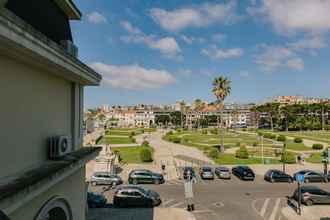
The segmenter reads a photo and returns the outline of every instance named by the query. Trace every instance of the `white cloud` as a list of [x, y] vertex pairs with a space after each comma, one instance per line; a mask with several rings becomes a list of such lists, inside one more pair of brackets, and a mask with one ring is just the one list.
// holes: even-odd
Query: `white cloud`
[[212, 36], [212, 40], [216, 42], [221, 42], [225, 40], [226, 39], [226, 35], [221, 33], [216, 33], [218, 34], [213, 34]]
[[205, 39], [201, 37], [196, 37], [184, 35], [180, 35], [180, 37], [185, 43], [190, 44], [195, 43], [193, 42], [201, 43], [205, 42]]
[[224, 49], [218, 48], [214, 45], [210, 48], [206, 49], [202, 49], [201, 53], [204, 55], [209, 57], [213, 59], [219, 60], [232, 58], [236, 58], [240, 57], [244, 54], [244, 50], [241, 48], [236, 48]]
[[150, 14], [153, 20], [158, 24], [164, 29], [170, 31], [179, 31], [188, 27], [200, 27], [210, 25], [215, 23], [228, 24], [232, 23], [237, 20], [238, 17], [235, 12], [236, 8], [236, 1], [233, 0], [226, 4], [222, 3], [214, 4], [208, 3], [175, 9], [171, 11], [159, 8], [154, 8], [150, 10]]
[[272, 24], [277, 31], [281, 33], [288, 34], [296, 32], [296, 31], [313, 32], [313, 33], [318, 32], [326, 31], [330, 30], [330, 19], [329, 15], [330, 9], [330, 1], [326, 0], [262, 0], [262, 7], [257, 7], [253, 6], [248, 8], [248, 12], [252, 15], [264, 15]]
[[87, 15], [87, 19], [90, 23], [99, 24], [106, 23], [107, 21], [106, 17], [98, 12], [94, 11], [95, 12], [92, 12], [88, 14]]
[[135, 27], [127, 21], [121, 21], [120, 23], [123, 28], [131, 34], [132, 35], [123, 36], [120, 38], [123, 42], [128, 43], [141, 43], [146, 45], [150, 48], [156, 50], [157, 50], [162, 53], [165, 57], [170, 58], [178, 58], [181, 51], [179, 45], [176, 40], [172, 37], [168, 37], [158, 38], [156, 36], [152, 35], [147, 35], [144, 33], [139, 29]]
[[96, 62], [91, 64], [90, 63], [91, 68], [98, 72], [102, 74], [103, 78], [103, 82], [105, 85], [109, 85], [115, 88], [118, 88], [132, 90], [138, 90], [159, 88], [173, 83], [176, 81], [172, 74], [165, 70], [152, 69], [148, 69], [137, 65], [126, 65], [120, 66], [110, 65], [100, 62]]
[[287, 45], [294, 50], [298, 50], [298, 51], [307, 49], [310, 50], [316, 50], [324, 48], [328, 46], [327, 42], [325, 40], [322, 36], [318, 35], [313, 35], [315, 36], [306, 37], [303, 39], [296, 42], [290, 43]]
[[304, 63], [302, 59], [300, 58], [291, 58], [293, 59], [289, 59], [287, 62], [287, 66], [292, 69], [298, 70], [300, 71], [304, 69]]
[[300, 71], [304, 69], [304, 63], [302, 59], [298, 57], [297, 56], [296, 52], [292, 49], [287, 47], [270, 45], [269, 45], [264, 44], [259, 46], [257, 54], [255, 57], [255, 63], [263, 70], [267, 72], [273, 72], [279, 68], [284, 67], [290, 68], [291, 69]]
[[133, 27], [133, 25], [127, 21], [120, 21], [120, 24], [124, 29], [130, 33], [135, 34], [142, 34], [142, 31], [139, 29], [135, 27]]
[[185, 76], [190, 76], [192, 73], [193, 72], [189, 69], [179, 69], [177, 72], [177, 74]]

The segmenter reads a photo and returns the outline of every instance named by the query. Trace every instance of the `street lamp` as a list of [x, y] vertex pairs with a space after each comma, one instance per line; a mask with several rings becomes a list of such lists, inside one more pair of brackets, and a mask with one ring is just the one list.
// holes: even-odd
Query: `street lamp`
[[264, 164], [264, 145], [263, 136], [261, 135], [260, 134], [259, 138], [261, 142], [261, 150], [262, 164]]
[[286, 140], [283, 144], [282, 153], [282, 157], [283, 171], [285, 174], [285, 158], [286, 144]]

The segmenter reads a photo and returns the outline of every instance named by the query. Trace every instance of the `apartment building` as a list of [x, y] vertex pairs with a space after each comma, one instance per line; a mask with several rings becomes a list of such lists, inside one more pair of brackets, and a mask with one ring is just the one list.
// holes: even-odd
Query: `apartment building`
[[1, 143], [0, 166], [0, 210], [12, 220], [42, 220], [46, 219], [55, 220], [84, 220], [86, 211], [86, 197], [85, 164], [97, 155], [100, 149], [95, 147], [82, 147], [83, 105], [84, 86], [98, 86], [102, 77], [77, 59], [77, 48], [73, 43], [70, 25], [70, 20], [79, 20], [82, 14], [71, 0], [36, 0], [32, 1], [12, 0], [6, 1], [0, 0], [0, 97], [1, 103], [0, 116], [2, 127], [0, 134]]

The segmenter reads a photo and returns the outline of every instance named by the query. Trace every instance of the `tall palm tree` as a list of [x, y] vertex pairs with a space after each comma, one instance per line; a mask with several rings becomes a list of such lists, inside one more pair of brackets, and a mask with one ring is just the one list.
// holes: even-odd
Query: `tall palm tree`
[[180, 106], [181, 120], [181, 128], [183, 128], [184, 127], [184, 123], [183, 118], [186, 108], [186, 104], [184, 100], [180, 101]]
[[220, 151], [223, 152], [224, 152], [224, 135], [223, 122], [222, 111], [223, 107], [223, 103], [226, 97], [230, 94], [231, 90], [231, 82], [228, 78], [223, 76], [219, 76], [214, 79], [212, 84], [213, 86], [212, 91], [215, 96], [217, 100], [217, 103], [221, 111], [220, 119], [221, 137], [221, 142]]

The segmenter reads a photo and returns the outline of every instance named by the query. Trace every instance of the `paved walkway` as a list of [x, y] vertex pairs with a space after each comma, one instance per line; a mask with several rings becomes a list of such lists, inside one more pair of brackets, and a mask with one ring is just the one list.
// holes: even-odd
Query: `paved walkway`
[[282, 209], [282, 214], [289, 220], [326, 220], [330, 219], [330, 210], [328, 206], [322, 205], [316, 205], [309, 207], [302, 205], [302, 215], [300, 216], [290, 207], [286, 207]]

